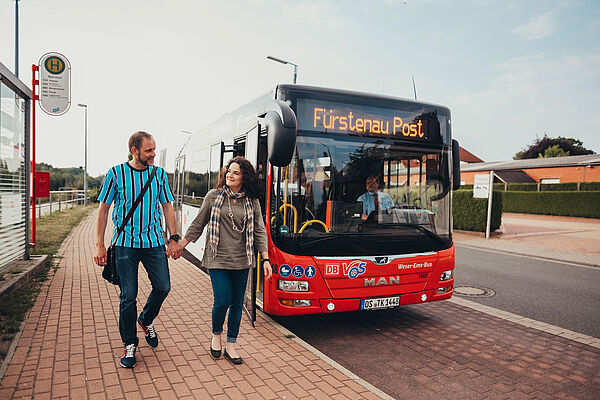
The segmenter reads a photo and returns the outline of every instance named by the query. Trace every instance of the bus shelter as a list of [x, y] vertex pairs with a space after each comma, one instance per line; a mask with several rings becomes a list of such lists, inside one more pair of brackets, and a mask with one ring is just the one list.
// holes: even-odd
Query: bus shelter
[[22, 259], [29, 259], [29, 238], [30, 234], [29, 221], [29, 198], [28, 189], [30, 185], [30, 112], [32, 93], [25, 83], [20, 80], [4, 65], [0, 62], [0, 244], [0, 268], [15, 260]]

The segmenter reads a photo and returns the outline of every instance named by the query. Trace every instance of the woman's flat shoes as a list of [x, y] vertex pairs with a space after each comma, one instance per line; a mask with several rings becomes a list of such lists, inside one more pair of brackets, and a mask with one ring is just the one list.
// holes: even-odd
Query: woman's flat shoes
[[213, 358], [216, 359], [220, 358], [221, 354], [221, 350], [214, 350], [212, 347], [212, 343], [211, 341], [210, 348], [210, 353]]
[[233, 364], [238, 365], [242, 364], [243, 362], [241, 357], [232, 358], [227, 352], [226, 348], [224, 351], [224, 355], [226, 359], [230, 360]]

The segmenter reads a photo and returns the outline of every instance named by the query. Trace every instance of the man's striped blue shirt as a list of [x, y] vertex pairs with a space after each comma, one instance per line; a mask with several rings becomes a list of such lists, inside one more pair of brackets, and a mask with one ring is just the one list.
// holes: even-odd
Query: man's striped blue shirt
[[108, 204], [114, 203], [112, 216], [115, 227], [112, 241], [114, 242], [118, 227], [122, 224], [126, 216], [148, 179], [153, 169], [157, 168], [156, 175], [130, 219], [126, 225], [123, 232], [116, 241], [117, 246], [136, 248], [147, 248], [159, 246], [164, 244], [162, 222], [162, 214], [161, 205], [174, 200], [168, 181], [166, 172], [161, 167], [151, 166], [143, 170], [138, 170], [132, 167], [126, 162], [110, 169], [105, 178], [98, 196], [99, 201]]

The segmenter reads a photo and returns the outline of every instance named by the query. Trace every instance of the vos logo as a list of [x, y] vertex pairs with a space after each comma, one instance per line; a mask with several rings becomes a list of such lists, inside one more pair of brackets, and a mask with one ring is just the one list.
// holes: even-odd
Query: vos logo
[[332, 276], [339, 276], [341, 271], [343, 276], [347, 276], [352, 279], [353, 279], [365, 273], [366, 271], [366, 262], [355, 260], [348, 264], [346, 263], [342, 263], [340, 271], [340, 265], [336, 264], [327, 264], [325, 267], [325, 275]]
[[348, 276], [349, 278], [353, 279], [365, 273], [366, 271], [366, 262], [358, 261], [354, 261], [349, 264], [344, 263], [342, 264], [343, 270], [343, 274]]

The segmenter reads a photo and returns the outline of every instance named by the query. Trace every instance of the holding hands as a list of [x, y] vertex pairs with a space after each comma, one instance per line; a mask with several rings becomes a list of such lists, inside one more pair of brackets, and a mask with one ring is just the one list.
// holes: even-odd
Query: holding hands
[[181, 257], [184, 247], [180, 243], [170, 239], [166, 252], [167, 257], [171, 257], [175, 260], [176, 260], [180, 257]]
[[167, 257], [171, 257], [175, 260], [181, 257], [184, 247], [190, 242], [184, 238], [180, 241], [180, 236], [177, 234], [173, 234], [169, 239], [168, 246], [166, 252]]

